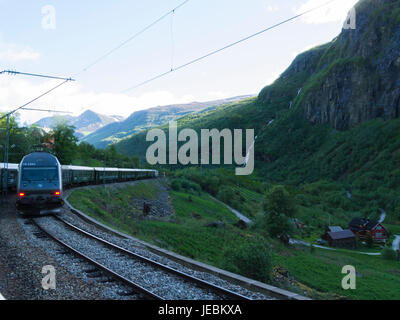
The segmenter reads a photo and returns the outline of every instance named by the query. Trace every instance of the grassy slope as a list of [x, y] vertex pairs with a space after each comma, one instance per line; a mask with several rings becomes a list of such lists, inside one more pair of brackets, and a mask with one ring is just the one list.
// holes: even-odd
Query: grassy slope
[[[130, 210], [121, 210], [121, 208], [129, 208], [130, 199], [140, 197], [154, 198], [159, 190], [156, 184], [139, 183], [133, 187], [122, 187], [113, 191], [101, 187], [92, 189], [75, 190], [68, 199], [73, 205], [95, 218], [107, 224], [132, 235], [178, 253], [222, 268], [231, 269], [225, 255], [226, 250], [239, 245], [260, 235], [258, 228], [244, 231], [232, 226], [237, 220], [226, 208], [215, 202], [206, 194], [199, 196], [191, 195], [193, 202], [189, 202], [189, 194], [175, 192], [171, 193], [176, 214], [168, 221], [150, 221], [135, 217], [137, 213], [129, 214]], [[318, 298], [345, 297], [352, 299], [400, 299], [400, 272], [398, 263], [384, 260], [380, 257], [372, 257], [346, 251], [334, 252], [316, 249], [313, 253], [308, 249], [286, 247], [273, 240], [274, 253], [273, 258], [273, 265], [284, 267], [302, 284], [313, 289], [322, 294], [317, 294], [311, 289], [311, 295]], [[340, 287], [342, 276], [341, 271], [342, 267], [349, 264], [356, 266], [358, 272], [362, 277], [357, 277], [357, 291], [345, 291]], [[206, 223], [222, 220], [226, 224], [226, 228], [222, 229], [207, 228]], [[295, 289], [284, 286], [291, 290]]]
[[[72, 205], [108, 225], [116, 227], [120, 230], [139, 238], [172, 250], [180, 254], [219, 266], [223, 263], [223, 251], [232, 246], [238, 245], [241, 241], [247, 237], [246, 233], [232, 226], [238, 219], [221, 204], [217, 203], [206, 194], [199, 196], [190, 195], [193, 201], [189, 202], [187, 194], [175, 192], [171, 193], [176, 214], [170, 221], [153, 221], [136, 218], [130, 213], [130, 199], [144, 196], [153, 197], [157, 192], [157, 186], [149, 184], [140, 183], [133, 187], [123, 187], [111, 193], [102, 187], [77, 190], [70, 195], [69, 200]], [[222, 221], [227, 225], [225, 229], [218, 229], [206, 227], [209, 222]], [[192, 216], [197, 214], [199, 219]], [[121, 208], [129, 208], [124, 210]]]
[[[340, 132], [323, 125], [312, 125], [304, 119], [302, 105], [334, 70], [339, 71], [347, 66], [368, 70], [371, 62], [360, 58], [346, 56], [346, 44], [335, 39], [332, 43], [315, 48], [298, 56], [289, 69], [272, 85], [262, 90], [258, 98], [223, 106], [202, 115], [184, 117], [178, 121], [179, 128], [192, 128], [198, 131], [204, 128], [254, 129], [258, 138], [255, 146], [256, 158], [256, 171], [253, 176], [261, 178], [269, 184], [278, 183], [287, 185], [299, 204], [298, 216], [307, 226], [300, 236], [307, 239], [315, 239], [321, 234], [327, 224], [346, 226], [352, 218], [362, 216], [377, 218], [381, 207], [387, 211], [386, 225], [391, 232], [399, 234], [400, 220], [400, 120], [371, 120], [347, 131]], [[336, 253], [317, 250], [313, 255], [306, 251], [287, 249], [286, 254], [276, 256], [280, 264], [286, 266], [295, 277], [319, 290], [335, 292], [349, 297], [398, 299], [398, 264], [384, 261], [378, 257], [363, 256], [357, 253]], [[354, 292], [343, 292], [340, 288], [340, 268], [344, 263], [353, 263], [363, 276], [358, 290]], [[143, 157], [150, 143], [145, 143], [146, 131], [116, 145], [119, 150], [128, 154], [137, 154]], [[392, 31], [393, 22], [398, 20], [399, 8], [386, 15], [386, 22]], [[352, 199], [347, 198], [346, 191], [351, 191]], [[266, 127], [273, 118], [275, 123]], [[371, 82], [376, 74], [371, 73]], [[377, 14], [386, 9], [382, 7]]]
[[[385, 300], [396, 300], [400, 299], [400, 293], [398, 289], [400, 285], [400, 271], [398, 262], [383, 260], [381, 257], [369, 256], [353, 253], [336, 252], [317, 249], [312, 254], [309, 249], [297, 249], [297, 250], [281, 248], [274, 257], [276, 262], [288, 269], [293, 276], [299, 281], [311, 287], [320, 292], [335, 294], [352, 299]], [[356, 290], [350, 290], [346, 291], [341, 288], [341, 281], [345, 275], [341, 274], [342, 268], [347, 265], [355, 266], [358, 274], [356, 285]]]

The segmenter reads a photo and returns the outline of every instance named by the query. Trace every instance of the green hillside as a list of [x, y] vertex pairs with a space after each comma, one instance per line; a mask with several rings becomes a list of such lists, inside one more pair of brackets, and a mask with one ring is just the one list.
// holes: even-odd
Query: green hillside
[[[258, 137], [255, 146], [255, 175], [270, 183], [281, 183], [297, 187], [322, 180], [338, 183], [343, 190], [351, 191], [358, 210], [369, 210], [374, 214], [378, 208], [385, 208], [393, 219], [399, 219], [400, 203], [396, 196], [400, 190], [400, 138], [399, 101], [396, 83], [400, 76], [400, 64], [394, 52], [400, 53], [398, 20], [400, 11], [399, 1], [379, 1], [363, 0], [357, 5], [358, 25], [357, 30], [345, 30], [330, 43], [312, 49], [299, 55], [275, 83], [263, 89], [258, 97], [222, 106], [200, 114], [189, 115], [178, 120], [179, 129], [191, 128], [197, 131], [208, 128], [253, 129]], [[137, 155], [143, 158], [150, 143], [146, 142], [146, 130], [116, 144], [117, 150], [128, 155]], [[321, 98], [329, 94], [335, 103], [327, 109]], [[379, 42], [377, 46], [366, 46], [372, 38]], [[320, 107], [316, 108], [316, 101], [320, 103]], [[387, 32], [381, 33], [383, 27]], [[168, 130], [165, 124], [162, 129]], [[384, 100], [386, 105], [381, 108]]]
[[250, 96], [239, 96], [226, 99], [204, 102], [196, 102], [185, 104], [162, 106], [135, 112], [123, 121], [111, 123], [86, 136], [81, 140], [91, 144], [98, 148], [104, 148], [109, 145], [147, 129], [164, 124], [182, 117], [189, 114], [201, 112], [208, 109], [212, 109], [222, 104], [239, 100], [249, 97]]

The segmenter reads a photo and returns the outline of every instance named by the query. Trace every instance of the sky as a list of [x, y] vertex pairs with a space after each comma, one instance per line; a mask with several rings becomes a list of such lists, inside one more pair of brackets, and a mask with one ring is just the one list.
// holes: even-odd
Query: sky
[[[326, 3], [326, 0], [189, 0], [186, 4], [142, 34], [96, 64], [87, 69], [96, 60], [131, 37], [139, 31], [183, 2], [183, 0], [88, 0], [82, 1], [66, 0], [0, 0], [0, 70], [15, 70], [20, 72], [37, 73], [65, 77], [73, 77], [76, 81], [67, 83], [28, 107], [64, 111], [77, 115], [88, 109], [102, 114], [128, 116], [136, 111], [160, 105], [212, 100], [247, 94], [258, 94], [263, 87], [273, 82], [290, 64], [297, 54], [315, 46], [330, 41], [339, 34], [348, 12], [358, 0], [337, 0], [328, 6], [199, 62], [135, 89], [126, 91], [137, 84], [185, 63], [314, 7]], [[0, 111], [13, 110], [60, 83], [60, 80], [52, 80], [16, 75], [2, 74], [0, 78]], [[31, 123], [52, 114], [33, 111], [21, 111], [20, 118], [21, 123]]]

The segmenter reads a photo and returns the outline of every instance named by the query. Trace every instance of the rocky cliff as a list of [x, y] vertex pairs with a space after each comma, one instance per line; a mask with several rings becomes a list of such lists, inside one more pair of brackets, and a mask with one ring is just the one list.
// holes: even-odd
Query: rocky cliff
[[293, 101], [293, 105], [302, 108], [305, 118], [316, 124], [329, 124], [334, 128], [340, 130], [346, 130], [368, 120], [376, 118], [390, 119], [399, 117], [400, 111], [400, 0], [362, 0], [355, 6], [356, 18], [356, 29], [343, 29], [340, 35], [330, 43], [313, 49], [298, 56], [289, 68], [277, 81], [285, 85], [286, 91], [276, 90], [277, 86], [266, 87], [259, 95], [259, 101], [265, 105], [279, 100], [279, 95], [289, 95]]

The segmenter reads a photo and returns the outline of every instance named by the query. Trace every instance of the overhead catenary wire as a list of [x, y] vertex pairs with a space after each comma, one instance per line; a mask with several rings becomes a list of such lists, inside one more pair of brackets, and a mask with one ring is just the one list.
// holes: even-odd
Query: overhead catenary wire
[[278, 27], [282, 25], [297, 19], [312, 12], [322, 8], [334, 2], [339, 0], [331, 0], [323, 4], [312, 8], [285, 20], [264, 29], [223, 47], [207, 54], [192, 60], [175, 68], [171, 68], [171, 70], [167, 71], [147, 80], [137, 84], [122, 91], [121, 93], [125, 93], [145, 85], [156, 80], [161, 78], [169, 74], [189, 66], [216, 54], [237, 45], [246, 41]]
[[75, 76], [73, 77], [77, 76], [91, 68], [114, 53], [115, 52], [139, 36], [167, 17], [172, 14], [173, 15], [176, 11], [182, 7], [188, 2], [191, 0], [185, 0], [177, 6], [168, 12], [166, 13], [156, 20], [148, 25], [144, 28], [127, 39], [117, 46], [107, 52], [91, 63], [85, 67], [79, 72], [73, 75]]
[[75, 81], [74, 79], [70, 78], [66, 78], [62, 77], [52, 76], [40, 74], [30, 73], [20, 72], [12, 70], [4, 70], [0, 72], [0, 74], [6, 74], [4, 73], [11, 75], [23, 75], [37, 77], [52, 79], [65, 80], [71, 81]]
[[61, 83], [47, 91], [37, 97], [33, 99], [21, 106], [17, 108], [12, 111], [7, 113], [1, 117], [0, 116], [0, 120], [1, 120], [22, 109], [34, 102], [38, 100], [44, 96], [50, 93], [63, 85], [69, 81], [71, 81], [67, 79]]
[[72, 112], [67, 111], [63, 111], [47, 109], [43, 109], [29, 108], [21, 108], [21, 110], [32, 111], [37, 111], [44, 112], [55, 113], [72, 114]]
[[175, 11], [173, 11], [173, 13], [171, 15], [170, 27], [171, 45], [171, 70], [173, 70], [174, 64], [174, 53], [175, 49], [174, 36], [174, 19]]

